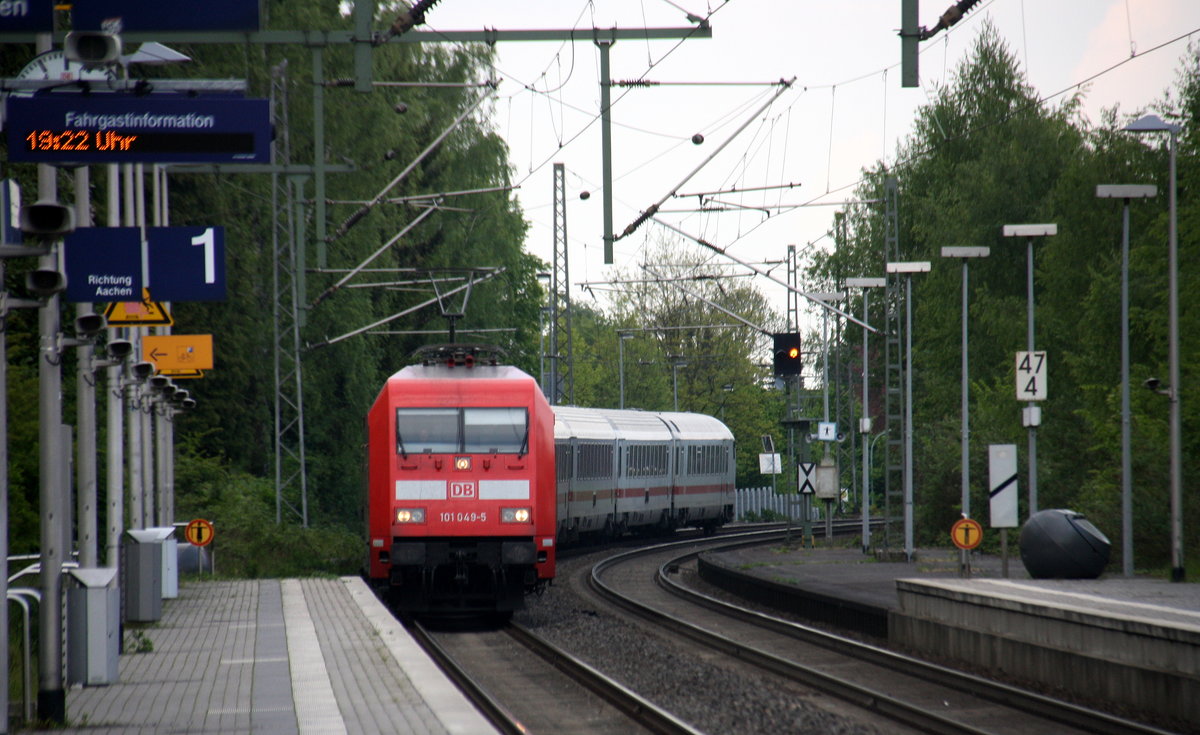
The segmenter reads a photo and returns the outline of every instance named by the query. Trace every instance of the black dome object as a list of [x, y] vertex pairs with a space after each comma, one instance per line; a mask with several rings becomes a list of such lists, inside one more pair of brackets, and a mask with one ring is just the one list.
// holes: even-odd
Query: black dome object
[[1081, 514], [1067, 509], [1047, 509], [1034, 514], [1022, 527], [1019, 542], [1021, 558], [1028, 573], [1035, 579], [1093, 579], [1099, 577], [1108, 563], [1111, 545], [1109, 539]]

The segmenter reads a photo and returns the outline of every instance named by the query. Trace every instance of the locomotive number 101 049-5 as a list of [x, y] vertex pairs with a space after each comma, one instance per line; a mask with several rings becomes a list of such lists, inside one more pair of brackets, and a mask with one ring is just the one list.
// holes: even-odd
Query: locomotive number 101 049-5
[[487, 522], [487, 512], [442, 512], [438, 514], [440, 522], [454, 522], [483, 523]]

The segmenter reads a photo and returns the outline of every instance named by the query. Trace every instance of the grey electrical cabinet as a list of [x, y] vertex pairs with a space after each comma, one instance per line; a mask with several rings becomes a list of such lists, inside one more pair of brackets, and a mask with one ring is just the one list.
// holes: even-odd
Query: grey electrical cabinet
[[122, 588], [125, 594], [125, 620], [135, 622], [156, 622], [162, 618], [162, 549], [161, 534], [154, 529], [133, 529], [126, 532], [123, 542], [124, 556], [124, 576]]
[[114, 684], [118, 679], [119, 628], [119, 590], [113, 583], [117, 572], [115, 568], [70, 569], [70, 577], [74, 583], [67, 587], [67, 675], [69, 684], [80, 684], [89, 686]]

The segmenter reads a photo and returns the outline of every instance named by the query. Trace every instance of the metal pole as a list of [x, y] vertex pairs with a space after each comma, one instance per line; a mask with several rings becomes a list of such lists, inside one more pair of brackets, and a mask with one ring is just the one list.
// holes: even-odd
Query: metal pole
[[1122, 489], [1121, 503], [1122, 511], [1122, 568], [1124, 576], [1132, 576], [1134, 572], [1133, 557], [1131, 440], [1130, 373], [1129, 337], [1129, 285], [1128, 281], [1130, 225], [1130, 198], [1125, 198], [1123, 204], [1123, 225], [1120, 298], [1121, 322], [1121, 443]]
[[611, 128], [611, 105], [610, 90], [611, 86], [610, 51], [613, 41], [596, 41], [600, 54], [600, 77], [602, 154], [603, 218], [603, 238], [604, 264], [610, 264], [614, 262], [613, 246], [614, 242], [612, 204], [612, 151]]
[[[861, 532], [863, 553], [868, 553], [870, 548], [870, 459], [869, 434], [865, 436], [863, 444], [861, 505], [862, 509], [862, 528]], [[862, 394], [863, 416], [865, 420], [870, 414], [869, 407], [869, 368], [868, 349], [869, 331], [864, 329], [863, 334], [862, 365]], [[863, 322], [869, 322], [869, 289], [863, 288]]]
[[[62, 443], [62, 412], [61, 357], [57, 344], [60, 328], [60, 296], [48, 297], [39, 309], [39, 341], [38, 364], [39, 388], [39, 469], [41, 600], [39, 607], [39, 670], [38, 717], [51, 723], [65, 724], [65, 691], [63, 687], [63, 646], [61, 604], [62, 589], [61, 568], [64, 559], [62, 517], [67, 510], [64, 494], [64, 455]], [[38, 165], [38, 200], [52, 202], [57, 201], [56, 172], [52, 166]], [[54, 242], [49, 254], [41, 259], [41, 267], [58, 271], [61, 246]]]
[[[1027, 237], [1027, 351], [1031, 353], [1035, 351], [1034, 326], [1034, 298], [1033, 237]], [[1037, 426], [1031, 421], [1028, 427], [1028, 466], [1029, 486], [1029, 516], [1031, 517], [1038, 512], [1037, 481], [1037, 457], [1036, 446]], [[1036, 402], [1031, 401], [1027, 403], [1030, 409], [1036, 407]]]
[[[961, 328], [961, 399], [960, 403], [961, 419], [961, 512], [963, 518], [970, 518], [969, 472], [968, 375], [968, 261], [964, 257], [962, 261]], [[969, 576], [968, 552], [964, 549], [960, 551], [960, 575]]]
[[678, 412], [679, 408], [678, 403], [677, 374], [677, 370], [679, 366], [677, 363], [673, 363], [672, 367], [673, 383], [674, 411]]
[[[0, 735], [8, 735], [10, 650], [8, 636], [9, 627], [8, 608], [8, 563], [7, 559], [9, 548], [8, 485], [7, 386], [7, 344], [6, 330], [0, 330], [0, 602], [0, 628], [4, 633], [0, 638], [0, 702]], [[0, 293], [4, 292], [5, 274], [5, 261], [0, 257]], [[7, 314], [0, 313], [0, 317], [6, 318]]]
[[1180, 397], [1181, 391], [1179, 357], [1177, 220], [1177, 191], [1176, 168], [1177, 128], [1170, 128], [1169, 174], [1170, 182], [1169, 217], [1169, 380], [1168, 396], [1170, 411], [1170, 501], [1171, 523], [1171, 582], [1183, 582], [1185, 578], [1182, 519], [1181, 414]]
[[[76, 453], [78, 547], [80, 566], [84, 568], [98, 567], [98, 548], [96, 420], [95, 382], [93, 361], [94, 347], [90, 340], [77, 348], [76, 391], [77, 442]], [[75, 170], [75, 212], [77, 227], [90, 227], [90, 180], [88, 167], [80, 167]], [[94, 314], [93, 305], [89, 303], [76, 304], [76, 316], [81, 317]]]
[[906, 279], [905, 318], [905, 345], [906, 359], [904, 401], [904, 454], [903, 471], [904, 513], [903, 521], [904, 529], [904, 539], [906, 559], [910, 562], [914, 559], [913, 532], [913, 504], [912, 419], [912, 325], [911, 304], [912, 292], [910, 274]]
[[[125, 388], [123, 381], [123, 365], [118, 362], [107, 369], [106, 387], [107, 399], [107, 446], [106, 487], [108, 506], [107, 520], [108, 528], [106, 540], [106, 565], [119, 569], [119, 550], [120, 537], [124, 530], [124, 436]], [[120, 176], [117, 164], [109, 164], [107, 168], [108, 226], [114, 227], [119, 225], [119, 196]]]
[[626, 336], [618, 333], [619, 359], [619, 409], [625, 409], [625, 393], [624, 370], [624, 349], [623, 347]]

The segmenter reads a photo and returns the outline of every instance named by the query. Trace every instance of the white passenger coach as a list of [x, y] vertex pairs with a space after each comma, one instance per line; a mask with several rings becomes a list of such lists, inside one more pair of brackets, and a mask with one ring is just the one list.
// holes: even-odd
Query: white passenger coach
[[554, 406], [555, 428], [558, 524], [559, 541], [569, 542], [589, 533], [609, 537], [629, 532], [664, 532], [681, 527], [701, 527], [709, 531], [732, 519], [734, 500], [734, 438], [726, 426], [714, 417], [691, 413], [601, 409]]

